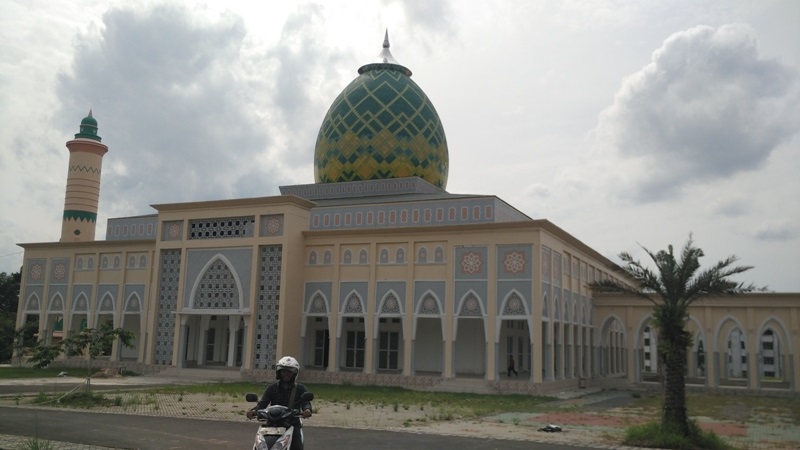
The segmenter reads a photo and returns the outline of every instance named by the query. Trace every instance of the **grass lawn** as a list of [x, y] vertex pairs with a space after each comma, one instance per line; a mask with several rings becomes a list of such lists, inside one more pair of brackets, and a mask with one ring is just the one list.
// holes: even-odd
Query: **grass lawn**
[[[13, 379], [36, 378], [44, 378], [55, 377], [63, 371], [68, 369], [58, 368], [37, 369], [29, 367], [22, 367], [8, 366], [6, 367], [0, 367], [0, 379]], [[78, 373], [79, 369], [69, 369], [74, 373], [71, 375], [80, 376]]]
[[[415, 405], [431, 405], [457, 411], [463, 417], [480, 417], [502, 412], [543, 412], [571, 407], [555, 402], [553, 397], [524, 395], [492, 395], [440, 392], [417, 391], [394, 387], [317, 384], [305, 384], [309, 391], [314, 392], [316, 398], [331, 403], [404, 407]], [[743, 423], [768, 422], [779, 416], [789, 426], [800, 427], [800, 401], [795, 397], [788, 398], [740, 395], [729, 395], [689, 392], [686, 397], [690, 417], [707, 417], [712, 419]], [[189, 394], [193, 393], [217, 395], [241, 399], [248, 391], [261, 395], [265, 385], [260, 383], [217, 383], [153, 387], [137, 387], [136, 391], [146, 394]], [[658, 418], [661, 407], [662, 396], [658, 393], [636, 394], [624, 409], [640, 417]], [[0, 368], [0, 379], [39, 378], [56, 377], [64, 368], [39, 369], [6, 366]], [[83, 376], [83, 371], [78, 368], [68, 369], [71, 376]]]

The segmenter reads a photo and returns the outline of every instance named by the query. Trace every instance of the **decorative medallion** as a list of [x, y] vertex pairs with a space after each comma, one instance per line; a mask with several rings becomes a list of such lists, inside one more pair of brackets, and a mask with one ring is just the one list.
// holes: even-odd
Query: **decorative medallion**
[[273, 218], [268, 221], [267, 226], [268, 233], [273, 235], [278, 233], [280, 229], [280, 222], [277, 218]]
[[63, 280], [66, 274], [66, 268], [64, 264], [60, 263], [54, 267], [54, 277], [58, 280]]
[[34, 280], [41, 280], [43, 272], [43, 268], [40, 264], [36, 263], [31, 267], [30, 278]]
[[168, 232], [169, 238], [172, 239], [177, 239], [180, 237], [181, 233], [181, 227], [179, 224], [175, 223], [171, 225], [170, 226]]
[[506, 272], [514, 274], [520, 273], [524, 271], [526, 262], [524, 253], [515, 251], [504, 254], [504, 267]]
[[482, 263], [480, 254], [476, 252], [465, 252], [462, 256], [461, 264], [462, 272], [470, 274], [475, 274], [480, 272]]

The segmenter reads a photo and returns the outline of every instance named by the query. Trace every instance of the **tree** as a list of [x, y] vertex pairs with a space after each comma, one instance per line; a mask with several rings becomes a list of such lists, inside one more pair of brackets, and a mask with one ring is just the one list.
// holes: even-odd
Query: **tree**
[[115, 339], [119, 339], [122, 345], [129, 348], [134, 348], [133, 342], [135, 337], [132, 332], [121, 328], [113, 328], [112, 322], [106, 321], [98, 328], [87, 328], [67, 338], [53, 344], [48, 345], [40, 340], [34, 348], [32, 357], [28, 360], [37, 368], [42, 368], [47, 366], [63, 352], [80, 351], [87, 355], [87, 394], [90, 389], [90, 384], [92, 363], [104, 350], [112, 345]]
[[8, 274], [5, 272], [0, 272], [0, 363], [10, 361], [13, 353], [12, 342], [15, 331], [16, 315], [18, 306], [21, 276], [20, 272]]
[[17, 363], [18, 367], [22, 365], [22, 360], [24, 355], [25, 349], [35, 345], [35, 337], [34, 335], [38, 329], [38, 321], [25, 322], [21, 327], [14, 331], [13, 338], [12, 350], [16, 355]]
[[700, 298], [717, 295], [732, 295], [765, 289], [732, 281], [731, 277], [750, 270], [753, 266], [734, 266], [738, 258], [732, 255], [709, 268], [701, 271], [699, 259], [704, 256], [702, 249], [695, 247], [691, 233], [678, 262], [674, 254], [672, 244], [667, 249], [654, 253], [642, 246], [655, 264], [655, 271], [644, 266], [627, 252], [620, 253], [619, 257], [625, 264], [620, 270], [634, 282], [633, 286], [614, 280], [601, 280], [590, 283], [588, 287], [596, 293], [619, 293], [632, 295], [651, 301], [654, 306], [652, 316], [653, 323], [659, 330], [658, 348], [664, 367], [664, 400], [661, 424], [664, 429], [673, 429], [685, 436], [690, 436], [690, 427], [686, 406], [685, 376], [687, 367], [687, 355], [692, 342], [691, 333], [685, 328], [689, 316], [688, 307]]
[[5, 272], [0, 272], [0, 315], [6, 315], [15, 319], [19, 297], [21, 278], [21, 272], [19, 272], [8, 274]]

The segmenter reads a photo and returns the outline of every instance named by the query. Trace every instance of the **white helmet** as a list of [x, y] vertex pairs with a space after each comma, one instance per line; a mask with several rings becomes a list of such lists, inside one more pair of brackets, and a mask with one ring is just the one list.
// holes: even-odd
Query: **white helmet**
[[298, 377], [300, 367], [298, 361], [294, 358], [290, 356], [284, 356], [277, 362], [276, 367], [276, 379], [281, 380], [280, 373], [281, 370], [288, 370], [294, 373], [293, 382]]

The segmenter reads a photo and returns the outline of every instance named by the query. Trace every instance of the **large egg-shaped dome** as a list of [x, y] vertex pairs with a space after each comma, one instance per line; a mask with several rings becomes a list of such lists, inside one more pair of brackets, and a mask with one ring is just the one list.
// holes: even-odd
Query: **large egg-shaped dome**
[[395, 61], [389, 52], [388, 32], [377, 62], [360, 67], [357, 78], [349, 84], [335, 100], [326, 114], [319, 132], [315, 148], [314, 171], [316, 183], [328, 183], [409, 177], [419, 177], [442, 189], [446, 187], [449, 160], [446, 138], [440, 119], [432, 103], [418, 85], [410, 79], [411, 71]]

